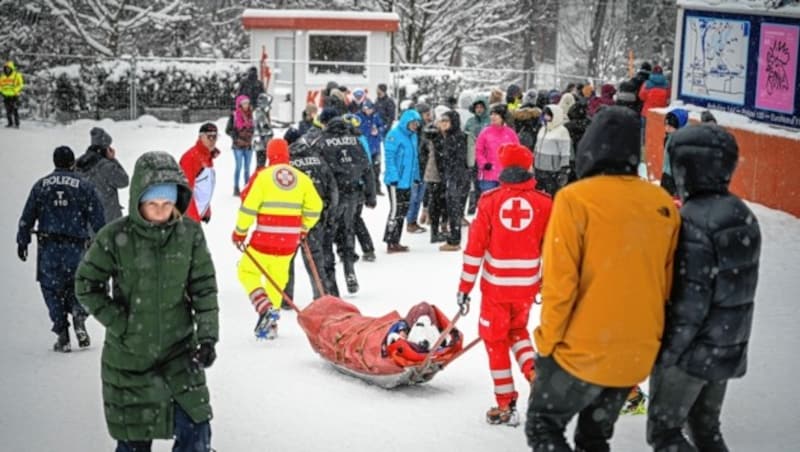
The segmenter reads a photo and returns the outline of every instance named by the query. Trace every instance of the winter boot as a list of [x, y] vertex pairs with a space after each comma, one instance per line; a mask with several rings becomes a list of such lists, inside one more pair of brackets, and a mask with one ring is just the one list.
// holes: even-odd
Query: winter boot
[[363, 258], [365, 262], [373, 262], [376, 260], [376, 256], [374, 250], [370, 251], [368, 251], [363, 253]]
[[62, 332], [58, 334], [58, 338], [53, 347], [54, 351], [63, 353], [67, 353], [71, 352], [71, 346], [69, 332], [67, 327]]
[[408, 224], [406, 230], [410, 233], [423, 233], [427, 232], [427, 229], [421, 226], [415, 222]]
[[275, 339], [277, 336], [277, 331], [278, 327], [277, 322], [280, 317], [280, 313], [271, 306], [270, 306], [265, 313], [260, 316], [255, 328], [254, 332], [257, 339]]
[[90, 338], [86, 329], [85, 324], [85, 317], [73, 317], [73, 325], [78, 344], [80, 348], [85, 348], [90, 346]]
[[439, 247], [439, 250], [445, 252], [451, 252], [460, 251], [461, 249], [460, 245], [456, 244], [452, 244], [446, 243]]
[[444, 233], [439, 233], [435, 231], [432, 231], [430, 241], [432, 243], [440, 243], [446, 241], [447, 237], [448, 236]]
[[346, 275], [346, 281], [348, 293], [352, 294], [357, 293], [359, 289], [359, 285], [355, 274], [354, 273], [350, 273]]
[[638, 385], [631, 390], [625, 403], [621, 410], [621, 414], [634, 414], [632, 415], [646, 414], [646, 395]]
[[389, 254], [406, 252], [410, 251], [408, 246], [401, 245], [398, 243], [391, 243], [387, 244], [387, 253]]
[[486, 419], [489, 424], [496, 425], [503, 424], [508, 426], [515, 427], [519, 425], [519, 417], [515, 406], [517, 401], [513, 401], [506, 407], [493, 407], [486, 412]]

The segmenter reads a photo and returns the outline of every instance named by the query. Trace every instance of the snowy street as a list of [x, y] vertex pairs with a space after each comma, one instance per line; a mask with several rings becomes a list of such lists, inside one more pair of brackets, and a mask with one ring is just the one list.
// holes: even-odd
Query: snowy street
[[[257, 342], [253, 336], [256, 315], [235, 273], [240, 254], [230, 241], [239, 203], [232, 186], [234, 163], [230, 138], [220, 133], [217, 184], [212, 202], [213, 218], [204, 228], [214, 261], [219, 289], [220, 325], [219, 358], [207, 372], [214, 416], [211, 422], [213, 447], [220, 452], [249, 451], [351, 452], [384, 451], [528, 451], [523, 427], [488, 426], [483, 414], [495, 403], [485, 350], [479, 345], [423, 386], [384, 390], [339, 373], [313, 352], [293, 313], [283, 311], [278, 340]], [[112, 137], [118, 158], [130, 175], [137, 157], [145, 151], [166, 150], [177, 158], [196, 142], [199, 124], [180, 124], [144, 117], [136, 121], [78, 121], [66, 126], [24, 122], [20, 130], [0, 129], [0, 147], [8, 165], [2, 185], [4, 211], [0, 229], [6, 243], [0, 285], [7, 294], [3, 302], [3, 342], [0, 353], [0, 450], [18, 452], [88, 452], [113, 450], [114, 443], [106, 431], [101, 393], [100, 360], [104, 330], [93, 318], [87, 322], [93, 343], [89, 349], [61, 355], [50, 350], [55, 339], [35, 276], [35, 245], [26, 263], [20, 262], [14, 253], [17, 222], [32, 184], [52, 170], [52, 150], [59, 145], [69, 145], [79, 157], [89, 144], [89, 129], [102, 126]], [[780, 452], [798, 449], [800, 435], [795, 382], [800, 372], [797, 295], [800, 291], [800, 218], [756, 204], [749, 204], [760, 221], [763, 243], [754, 328], [750, 342], [748, 372], [742, 380], [731, 380], [723, 409], [722, 426], [728, 445], [736, 451]], [[396, 309], [403, 317], [411, 306], [423, 300], [436, 304], [450, 317], [456, 313], [456, 293], [461, 267], [461, 253], [441, 253], [426, 234], [403, 234], [402, 243], [411, 247], [411, 253], [388, 255], [381, 240], [389, 206], [386, 197], [379, 197], [377, 209], [364, 211], [364, 218], [376, 245], [377, 261], [356, 263], [361, 291], [344, 299], [358, 306], [365, 315], [379, 316]], [[626, 452], [645, 451], [645, 416], [622, 416], [616, 425], [612, 450]], [[296, 260], [296, 303], [302, 307], [310, 302], [311, 287], [300, 259]], [[458, 326], [469, 341], [476, 337], [480, 294], [477, 288], [472, 294], [473, 310]], [[523, 426], [529, 391], [520, 372], [514, 371]], [[171, 441], [156, 441], [154, 451], [171, 451]], [[532, 309], [529, 331], [537, 325], [540, 311]], [[128, 210], [128, 191], [119, 192], [125, 215]], [[338, 264], [339, 287], [345, 292], [342, 270]], [[226, 123], [221, 118], [216, 123], [222, 131]]]

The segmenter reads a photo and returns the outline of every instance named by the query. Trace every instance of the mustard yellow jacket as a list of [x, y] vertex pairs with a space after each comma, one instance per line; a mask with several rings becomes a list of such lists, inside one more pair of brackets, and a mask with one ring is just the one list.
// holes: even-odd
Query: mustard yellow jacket
[[664, 326], [666, 301], [671, 287], [674, 255], [680, 224], [680, 216], [670, 197], [663, 189], [633, 176], [598, 175], [578, 181], [560, 190], [555, 200], [544, 242], [541, 322], [534, 332], [538, 352], [544, 356], [552, 355], [564, 370], [583, 381], [607, 387], [628, 387], [643, 381], [650, 372], [659, 349]]

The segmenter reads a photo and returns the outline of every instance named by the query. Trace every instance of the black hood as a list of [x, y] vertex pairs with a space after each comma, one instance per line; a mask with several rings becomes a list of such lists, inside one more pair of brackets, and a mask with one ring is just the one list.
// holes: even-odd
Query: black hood
[[460, 119], [460, 115], [456, 112], [452, 110], [447, 110], [449, 111], [444, 112], [442, 116], [447, 118], [450, 122], [450, 126], [449, 133], [454, 133], [461, 130]]
[[572, 105], [567, 113], [568, 120], [581, 120], [587, 118], [587, 105], [582, 102], [577, 102]]
[[579, 179], [599, 174], [618, 174], [633, 175], [637, 174], [637, 167], [640, 161], [640, 122], [639, 115], [629, 108], [617, 106], [609, 106], [601, 110], [596, 114], [579, 143], [576, 152], [576, 172]]
[[703, 124], [685, 127], [672, 134], [668, 151], [673, 175], [679, 193], [683, 199], [701, 193], [726, 193], [738, 161], [738, 147], [734, 137], [723, 128], [713, 124]]

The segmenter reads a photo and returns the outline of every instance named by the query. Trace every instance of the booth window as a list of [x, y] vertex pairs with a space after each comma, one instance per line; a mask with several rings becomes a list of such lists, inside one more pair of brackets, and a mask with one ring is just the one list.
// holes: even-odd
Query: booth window
[[309, 36], [309, 74], [352, 75], [366, 76], [367, 36], [353, 35], [335, 35], [313, 34]]

